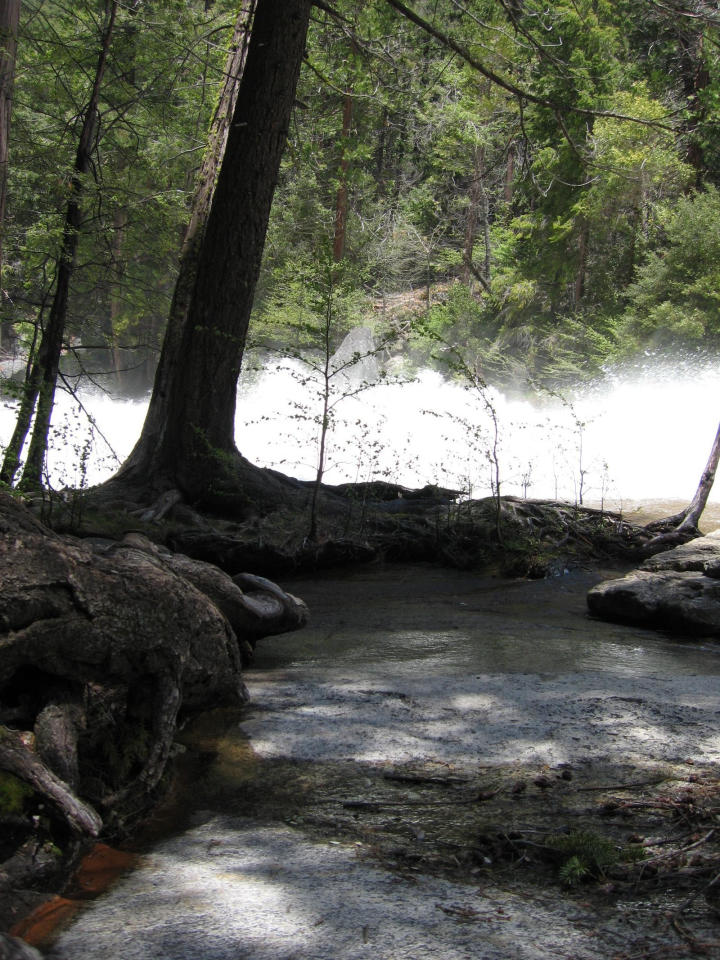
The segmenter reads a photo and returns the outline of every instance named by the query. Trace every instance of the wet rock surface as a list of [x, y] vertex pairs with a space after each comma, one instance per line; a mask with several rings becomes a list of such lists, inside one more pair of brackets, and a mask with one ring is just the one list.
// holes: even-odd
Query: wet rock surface
[[183, 733], [186, 754], [175, 797], [158, 829], [173, 836], [147, 845], [142, 865], [84, 911], [48, 952], [57, 960], [105, 957], [224, 960], [352, 960], [356, 958], [582, 960], [719, 955], [720, 926], [712, 909], [710, 881], [720, 868], [713, 824], [720, 813], [717, 690], [720, 662], [717, 650], [699, 643], [679, 644], [642, 630], [587, 619], [583, 600], [593, 577], [581, 574], [551, 582], [491, 581], [416, 565], [286, 584], [308, 600], [315, 616], [302, 633], [266, 641], [247, 680], [253, 701], [238, 714], [205, 715]]
[[[313, 842], [291, 827], [260, 825], [217, 815], [177, 841], [168, 841], [155, 850], [145, 866], [116, 889], [110, 906], [87, 914], [62, 939], [50, 956], [106, 957], [108, 924], [122, 920], [126, 938], [122, 956], [128, 960], [196, 960], [235, 960], [239, 956], [270, 960], [293, 957], [327, 960], [373, 956], [399, 958], [440, 957], [457, 960], [480, 956], [485, 960], [571, 956], [588, 960], [600, 956], [594, 918], [570, 902], [561, 914], [540, 894], [533, 903], [515, 893], [495, 891], [496, 899], [479, 885], [459, 884], [429, 876], [403, 877], [358, 857], [352, 845]], [[169, 899], [177, 906], [171, 914], [167, 909]]]

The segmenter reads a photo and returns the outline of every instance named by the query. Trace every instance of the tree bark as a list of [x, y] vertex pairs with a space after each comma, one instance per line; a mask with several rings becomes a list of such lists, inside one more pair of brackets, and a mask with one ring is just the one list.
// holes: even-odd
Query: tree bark
[[700, 480], [695, 496], [686, 510], [678, 529], [679, 531], [696, 530], [713, 486], [720, 458], [720, 427], [719, 425], [708, 460]]
[[[83, 178], [89, 173], [96, 134], [99, 94], [104, 74], [118, 6], [117, 0], [109, 2], [91, 94], [85, 112], [70, 185], [70, 197], [66, 209], [61, 250], [57, 263], [57, 272], [54, 297], [47, 324], [43, 332], [31, 375], [27, 382], [24, 400], [27, 406], [37, 407], [31, 440], [21, 482], [22, 488], [36, 488], [40, 486], [63, 340], [71, 279], [75, 264], [79, 233], [82, 217], [81, 201], [83, 190]], [[6, 456], [2, 471], [3, 476], [10, 483], [17, 470], [17, 459], [13, 464]], [[18, 457], [20, 452], [14, 444], [13, 449]]]
[[184, 326], [187, 322], [193, 289], [197, 274], [199, 254], [220, 168], [222, 163], [247, 56], [252, 18], [255, 12], [256, 0], [243, 0], [236, 24], [225, 67], [224, 81], [211, 123], [208, 144], [193, 197], [189, 220], [185, 231], [178, 272], [159, 362], [155, 375], [153, 392], [140, 441], [142, 446], [144, 437], [152, 438], [162, 430], [165, 413], [165, 398], [173, 372], [181, 361], [180, 350]]
[[202, 239], [184, 255], [175, 298], [187, 295], [187, 313], [173, 316], [165, 339], [150, 406], [139, 442], [117, 476], [118, 482], [158, 490], [176, 486], [192, 499], [238, 490], [237, 473], [243, 464], [234, 444], [236, 389], [274, 191], [291, 115], [309, 21], [311, 0], [257, 0], [245, 66], [223, 158]]
[[[491, 266], [491, 249], [488, 196], [485, 187], [485, 164], [484, 149], [475, 146], [473, 164], [473, 178], [470, 185], [468, 210], [463, 251], [463, 281], [469, 285], [473, 276], [479, 280], [484, 289], [489, 290]], [[478, 225], [483, 229], [484, 257], [483, 267], [480, 272], [473, 263], [473, 254]]]
[[0, 769], [8, 771], [26, 782], [56, 805], [72, 828], [95, 837], [99, 834], [102, 826], [102, 820], [95, 810], [88, 804], [76, 797], [68, 785], [53, 773], [27, 745], [19, 733], [0, 724]]
[[23, 387], [13, 433], [6, 449], [0, 473], [0, 482], [11, 485], [20, 466], [21, 453], [29, 430], [40, 386], [41, 369], [37, 363], [33, 361], [27, 374]]
[[241, 676], [242, 662], [260, 637], [301, 627], [307, 619], [306, 605], [268, 581], [246, 575], [234, 580], [214, 566], [167, 551], [135, 533], [108, 548], [93, 551], [87, 543], [53, 535], [13, 498], [0, 492], [0, 769], [16, 774], [53, 801], [73, 828], [96, 835], [102, 825], [93, 810], [147, 797], [159, 781], [167, 761], [180, 707], [187, 713], [218, 705], [240, 705], [248, 697]]
[[192, 246], [201, 239], [214, 193], [218, 172], [224, 156], [229, 131], [246, 62], [252, 23], [257, 0], [242, 0], [225, 66], [223, 85], [211, 123], [208, 143], [192, 202], [190, 216], [184, 239], [184, 250]]
[[348, 201], [348, 188], [347, 177], [349, 166], [347, 154], [347, 145], [351, 130], [353, 109], [352, 95], [348, 92], [344, 96], [341, 142], [340, 182], [338, 188], [336, 200], [336, 208], [335, 227], [333, 247], [333, 258], [336, 263], [344, 259], [347, 229]]
[[[0, 299], [3, 295], [2, 286], [3, 245], [9, 154], [9, 136], [13, 94], [17, 42], [20, 8], [20, 0], [3, 0], [0, 4]], [[4, 347], [10, 338], [10, 324], [0, 321], [0, 347]]]
[[648, 542], [646, 549], [651, 554], [694, 538], [700, 535], [699, 523], [714, 483], [717, 470], [720, 460], [720, 426], [719, 426], [711, 448], [710, 454], [693, 499], [686, 509], [675, 515], [647, 524], [646, 529], [658, 532], [658, 535]]

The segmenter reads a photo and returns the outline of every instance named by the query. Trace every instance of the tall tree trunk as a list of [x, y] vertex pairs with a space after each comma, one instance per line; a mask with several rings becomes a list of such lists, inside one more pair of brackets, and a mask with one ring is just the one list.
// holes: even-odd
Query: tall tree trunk
[[646, 544], [645, 548], [650, 555], [700, 536], [699, 523], [712, 489], [720, 460], [720, 425], [715, 436], [707, 462], [700, 479], [695, 495], [686, 509], [677, 514], [647, 524], [645, 529], [658, 534]]
[[[489, 203], [485, 183], [485, 161], [484, 150], [477, 146], [474, 150], [473, 169], [473, 178], [470, 185], [468, 210], [463, 251], [463, 267], [462, 276], [465, 283], [470, 284], [472, 277], [478, 279], [485, 290], [489, 290], [491, 266], [491, 247], [489, 217]], [[482, 270], [478, 270], [473, 261], [473, 254], [478, 225], [482, 228], [484, 244], [484, 260]]]
[[386, 142], [389, 124], [389, 115], [387, 106], [383, 106], [377, 145], [375, 153], [375, 177], [377, 190], [379, 197], [384, 197], [386, 190], [385, 174], [386, 152]]
[[39, 368], [39, 376], [32, 382], [37, 383], [37, 405], [32, 435], [20, 486], [25, 489], [41, 487], [43, 466], [54, 399], [66, 319], [71, 277], [74, 270], [82, 216], [81, 203], [83, 188], [83, 179], [90, 171], [97, 130], [99, 96], [117, 12], [118, 0], [111, 0], [106, 5], [106, 17], [91, 95], [85, 112], [70, 185], [70, 197], [66, 209], [61, 250], [58, 258], [54, 298], [34, 363]]
[[12, 483], [19, 467], [20, 455], [34, 410], [35, 422], [21, 485], [26, 488], [38, 487], [41, 483], [42, 471], [62, 347], [71, 277], [74, 269], [81, 218], [81, 199], [83, 188], [83, 177], [89, 172], [96, 133], [99, 92], [105, 70], [117, 9], [117, 0], [112, 0], [108, 6], [92, 90], [85, 112], [70, 185], [70, 198], [66, 208], [61, 249], [56, 266], [55, 290], [51, 307], [29, 375], [26, 380], [13, 436], [7, 449], [0, 474], [0, 479], [7, 483]]
[[211, 122], [208, 143], [192, 200], [189, 220], [184, 235], [178, 273], [159, 361], [155, 376], [152, 396], [139, 444], [131, 457], [143, 458], [152, 451], [144, 448], [146, 444], [153, 445], [154, 439], [163, 429], [169, 385], [179, 362], [183, 331], [187, 322], [199, 261], [199, 255], [221, 164], [223, 159], [247, 57], [252, 19], [255, 12], [256, 0], [243, 0], [236, 23], [225, 67], [223, 84]]
[[637, 192], [637, 203], [631, 219], [631, 237], [629, 245], [625, 275], [620, 281], [622, 286], [630, 284], [635, 278], [635, 272], [637, 263], [638, 241], [641, 236], [645, 244], [649, 241], [649, 211], [650, 205], [648, 199], [648, 179], [646, 169], [642, 167], [640, 173]]
[[[9, 154], [9, 137], [13, 92], [20, 7], [20, 0], [0, 0], [0, 301], [3, 297], [2, 284], [3, 243], [6, 203]], [[0, 348], [6, 347], [12, 339], [12, 328], [10, 323], [0, 320]]]
[[22, 450], [30, 427], [40, 385], [41, 369], [36, 362], [33, 362], [27, 374], [23, 387], [12, 436], [6, 448], [0, 473], [0, 482], [11, 485], [19, 468]]
[[477, 230], [478, 210], [480, 200], [479, 185], [477, 174], [477, 160], [474, 164], [474, 174], [470, 184], [468, 205], [463, 246], [462, 279], [465, 284], [470, 285], [472, 281], [475, 271], [473, 260], [473, 256]]
[[574, 305], [575, 309], [579, 308], [585, 292], [589, 230], [587, 223], [583, 220], [580, 225], [580, 230], [578, 242], [578, 267], [576, 273], [574, 285]]
[[713, 486], [720, 458], [720, 427], [719, 425], [708, 460], [700, 480], [695, 496], [686, 510], [678, 527], [679, 532], [696, 530]]
[[124, 381], [122, 356], [119, 344], [118, 329], [122, 308], [122, 291], [123, 263], [122, 259], [127, 217], [126, 211], [122, 207], [118, 207], [114, 213], [113, 224], [112, 253], [113, 260], [112, 267], [112, 282], [110, 296], [110, 308], [108, 338], [113, 372], [117, 389], [122, 390]]
[[209, 212], [220, 166], [224, 156], [228, 135], [234, 112], [247, 57], [256, 0], [242, 0], [240, 11], [237, 18], [224, 70], [223, 84], [211, 122], [208, 142], [192, 202], [190, 216], [184, 239], [184, 250], [200, 241]]
[[515, 170], [515, 145], [511, 143], [508, 149], [504, 183], [504, 201], [509, 205], [513, 199], [513, 190]]
[[311, 5], [310, 0], [257, 0], [245, 65], [223, 159], [202, 237], [191, 238], [181, 265], [176, 301], [187, 297], [187, 312], [181, 321], [174, 312], [166, 337], [149, 410], [139, 442], [117, 476], [120, 482], [138, 484], [144, 489], [177, 486], [190, 498], [223, 493], [226, 486], [237, 492], [240, 461], [234, 442], [236, 389], [274, 191], [287, 135], [304, 50]]
[[695, 170], [695, 189], [701, 189], [706, 175], [705, 148], [701, 138], [696, 131], [698, 127], [707, 121], [707, 109], [703, 102], [703, 93], [710, 83], [711, 76], [706, 64], [704, 50], [705, 40], [702, 28], [688, 37], [681, 37], [679, 45], [682, 52], [681, 61], [683, 66], [682, 77], [688, 104], [689, 117], [686, 124], [690, 132], [687, 147], [687, 160]]

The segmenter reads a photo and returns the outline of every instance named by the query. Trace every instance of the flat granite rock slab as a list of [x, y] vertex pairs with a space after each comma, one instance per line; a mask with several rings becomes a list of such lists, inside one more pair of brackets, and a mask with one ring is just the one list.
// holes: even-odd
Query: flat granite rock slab
[[96, 903], [63, 934], [47, 956], [53, 960], [105, 960], [113, 956], [129, 960], [357, 960], [384, 958], [395, 960], [542, 960], [571, 956], [577, 960], [601, 960], [616, 955], [623, 940], [607, 929], [599, 933], [597, 913], [567, 897], [561, 911], [548, 903], [542, 890], [530, 899], [499, 889], [456, 883], [430, 877], [402, 878], [361, 859], [352, 846], [311, 841], [292, 828], [214, 816], [207, 822], [157, 847], [142, 867], [122, 881], [102, 902]]
[[702, 572], [706, 563], [713, 560], [720, 559], [720, 528], [706, 535], [660, 553], [644, 561], [640, 569], [650, 571], [672, 570], [677, 571], [697, 571]]

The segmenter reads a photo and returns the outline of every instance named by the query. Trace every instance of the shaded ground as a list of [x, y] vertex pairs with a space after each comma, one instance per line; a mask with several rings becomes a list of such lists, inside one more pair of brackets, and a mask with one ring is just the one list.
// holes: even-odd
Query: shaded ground
[[265, 640], [248, 680], [253, 702], [240, 718], [221, 713], [188, 731], [184, 780], [157, 831], [174, 830], [174, 838], [151, 846], [144, 865], [85, 913], [58, 941], [51, 956], [99, 958], [115, 952], [126, 958], [229, 960], [348, 960], [361, 957], [502, 960], [623, 960], [658, 957], [720, 956], [720, 935], [711, 880], [720, 870], [717, 840], [720, 713], [717, 700], [720, 648], [713, 643], [683, 642], [587, 619], [584, 591], [608, 570], [536, 582], [499, 581], [422, 566], [379, 568], [282, 584], [309, 601], [313, 625], [301, 634]]

